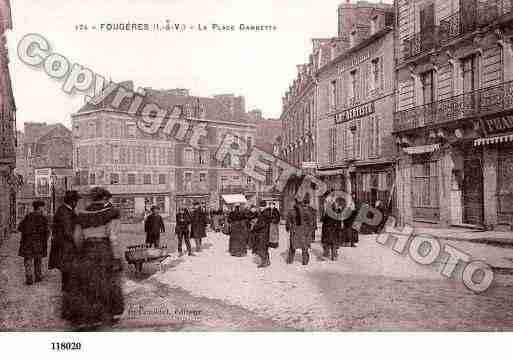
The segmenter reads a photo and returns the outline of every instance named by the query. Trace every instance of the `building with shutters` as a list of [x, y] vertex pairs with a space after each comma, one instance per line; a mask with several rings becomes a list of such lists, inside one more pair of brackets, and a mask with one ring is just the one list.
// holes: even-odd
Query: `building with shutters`
[[[153, 205], [159, 206], [164, 216], [173, 216], [178, 206], [190, 207], [195, 200], [211, 208], [219, 208], [222, 194], [241, 193], [251, 196], [255, 193], [253, 182], [239, 171], [231, 169], [228, 163], [218, 163], [214, 155], [225, 134], [229, 132], [250, 143], [255, 137], [255, 125], [247, 123], [243, 98], [232, 95], [221, 95], [210, 98], [190, 96], [187, 89], [161, 90], [146, 88], [139, 92], [144, 93], [141, 108], [146, 104], [154, 104], [172, 113], [178, 111], [180, 119], [186, 121], [183, 141], [178, 140], [175, 132], [165, 132], [161, 127], [153, 133], [142, 131], [138, 124], [141, 119], [141, 112], [130, 111], [131, 102], [127, 98], [114, 108], [112, 104], [116, 94], [111, 94], [96, 105], [88, 103], [72, 116], [73, 124], [73, 138], [74, 168], [76, 172], [76, 188], [84, 192], [93, 186], [101, 185], [113, 193], [113, 203], [120, 208], [125, 219], [140, 218]], [[207, 135], [199, 140], [200, 148], [193, 148], [187, 141], [191, 128], [199, 124], [205, 124]], [[133, 83], [129, 81], [119, 85], [132, 92]]]
[[[394, 58], [393, 7], [387, 4], [363, 2], [351, 3], [347, 1], [338, 7], [338, 37], [313, 40], [309, 64], [298, 66], [298, 76], [283, 98], [282, 119], [283, 123], [282, 156], [297, 167], [301, 167], [304, 162], [316, 162], [317, 168], [311, 172], [327, 184], [329, 190], [342, 190], [355, 193], [358, 200], [374, 204], [378, 199], [390, 201], [393, 182], [393, 164], [396, 150], [391, 133], [394, 107]], [[290, 206], [300, 181], [290, 186], [285, 206]], [[322, 198], [314, 205], [322, 206]]]
[[403, 223], [427, 222], [440, 226], [460, 225], [493, 228], [510, 227], [513, 220], [513, 183], [510, 178], [513, 173], [513, 44], [513, 13], [512, 2], [508, 0], [483, 1], [479, 0], [397, 0], [395, 6], [397, 19], [396, 48], [397, 57], [396, 78], [397, 96], [393, 127], [400, 155], [397, 167], [397, 179], [398, 205]]
[[10, 3], [8, 0], [0, 0], [0, 7], [0, 218], [0, 243], [9, 236], [11, 230], [15, 229], [16, 219], [16, 193], [20, 184], [17, 176], [13, 173], [16, 166], [16, 122], [15, 113], [16, 109], [12, 90], [11, 81], [8, 65], [9, 60], [8, 55], [5, 32], [12, 28], [12, 23]]
[[328, 61], [322, 64], [317, 74], [318, 80], [318, 104], [317, 109], [318, 135], [323, 140], [318, 143], [318, 166], [317, 175], [332, 189], [354, 193], [357, 201], [362, 201], [373, 205], [379, 200], [390, 203], [393, 184], [393, 168], [395, 156], [395, 146], [392, 136], [392, 123], [394, 107], [393, 46], [394, 42], [393, 23], [393, 7], [382, 4], [357, 3], [345, 4], [343, 8], [339, 8], [339, 18], [345, 16], [353, 20], [350, 27], [342, 25], [345, 30], [340, 32], [343, 47], [341, 51], [332, 53]]

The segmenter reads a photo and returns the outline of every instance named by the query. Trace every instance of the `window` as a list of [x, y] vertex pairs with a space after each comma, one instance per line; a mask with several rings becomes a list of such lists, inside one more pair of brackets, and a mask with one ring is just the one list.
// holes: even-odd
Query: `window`
[[370, 117], [368, 120], [368, 139], [369, 157], [376, 157], [380, 155], [380, 138], [379, 119], [375, 117]]
[[128, 173], [127, 176], [127, 180], [129, 185], [135, 185], [136, 183], [136, 175], [133, 173]]
[[272, 166], [270, 166], [266, 171], [265, 183], [268, 187], [269, 186], [273, 184], [273, 179]]
[[96, 132], [96, 137], [99, 138], [103, 137], [102, 124], [101, 120], [97, 120], [95, 128]]
[[127, 137], [130, 139], [135, 139], [136, 137], [136, 124], [132, 122], [128, 122], [127, 125]]
[[332, 80], [330, 83], [330, 94], [329, 99], [330, 105], [329, 103], [330, 109], [331, 111], [335, 110], [337, 106], [337, 82], [336, 80]]
[[434, 83], [433, 78], [434, 72], [432, 71], [428, 71], [421, 74], [422, 91], [423, 97], [423, 104], [428, 104], [433, 102], [434, 100]]
[[167, 160], [166, 153], [166, 148], [162, 148], [164, 147], [158, 149], [159, 153], [159, 165], [163, 166], [166, 165]]
[[350, 76], [349, 93], [349, 99], [350, 103], [354, 102], [356, 100], [357, 96], [357, 70], [354, 70], [350, 72]]
[[118, 173], [111, 173], [110, 176], [110, 184], [115, 185], [120, 183], [120, 177]]
[[463, 82], [463, 89], [464, 93], [471, 92], [478, 88], [478, 64], [476, 56], [471, 56], [462, 60]]
[[185, 172], [184, 175], [184, 187], [185, 191], [192, 191], [192, 172]]
[[164, 174], [159, 174], [158, 179], [158, 183], [162, 185], [165, 184], [166, 184], [166, 175]]
[[372, 60], [371, 65], [372, 72], [371, 77], [371, 83], [370, 81], [371, 86], [371, 90], [376, 90], [380, 89], [381, 85], [381, 79], [380, 66], [381, 66], [379, 57], [377, 58]]
[[111, 138], [121, 138], [121, 122], [117, 120], [112, 120], [110, 126], [111, 134]]
[[249, 149], [253, 147], [252, 138], [253, 137], [247, 137], [247, 148]]
[[94, 172], [92, 172], [91, 174], [90, 172], [89, 180], [89, 184], [91, 185], [95, 185], [96, 183], [96, 177]]
[[333, 127], [329, 129], [329, 146], [328, 159], [329, 163], [333, 163], [336, 162], [336, 152], [337, 144], [336, 131], [336, 127]]
[[94, 138], [96, 134], [96, 128], [95, 123], [91, 121], [88, 125], [89, 125], [88, 137], [90, 138]]
[[151, 174], [144, 174], [143, 177], [143, 184], [147, 185], [152, 183], [151, 178]]
[[193, 149], [189, 148], [186, 148], [184, 151], [184, 161], [189, 164], [194, 162], [194, 154]]
[[201, 188], [201, 189], [206, 190], [207, 186], [207, 174], [205, 173], [200, 173], [199, 176], [199, 184]]
[[438, 163], [434, 161], [414, 164], [414, 173], [413, 203], [414, 207], [435, 208], [439, 208], [438, 179]]
[[240, 183], [240, 176], [233, 176], [232, 179], [233, 183], [238, 183], [236, 184]]
[[204, 165], [206, 165], [208, 162], [209, 154], [208, 156], [208, 151], [203, 150], [199, 150], [201, 151], [198, 151], [198, 156], [199, 164]]
[[119, 163], [120, 157], [120, 150], [119, 146], [115, 145], [113, 146], [112, 147], [112, 157], [113, 163]]
[[156, 199], [156, 205], [161, 211], [165, 211], [166, 210], [165, 205], [165, 196], [157, 196]]

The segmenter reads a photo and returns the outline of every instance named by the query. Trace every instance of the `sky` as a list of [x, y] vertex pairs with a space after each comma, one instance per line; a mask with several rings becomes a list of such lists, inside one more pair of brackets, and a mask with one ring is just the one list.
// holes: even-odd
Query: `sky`
[[[34, 68], [22, 62], [17, 55], [18, 42], [28, 33], [38, 33], [50, 42], [51, 51], [65, 56], [72, 64], [77, 63], [117, 82], [133, 80], [136, 87], [151, 87], [156, 89], [189, 88], [192, 95], [201, 96], [230, 93], [245, 96], [247, 110], [258, 108], [262, 110], [265, 117], [280, 117], [282, 96], [297, 74], [296, 65], [307, 62], [312, 38], [337, 36], [337, 6], [343, 0], [207, 0], [90, 0], [86, 2], [81, 0], [56, 1], [12, 0], [13, 31], [8, 34], [9, 64], [17, 110], [18, 129], [22, 129], [24, 122], [62, 123], [69, 127], [71, 114], [77, 111], [85, 101], [82, 94], [69, 95], [62, 91], [62, 82], [49, 77], [42, 68]], [[237, 31], [227, 32], [190, 30], [183, 32], [154, 32], [150, 31], [130, 32], [112, 32], [93, 30], [90, 26], [111, 23], [154, 23], [165, 24], [167, 20], [175, 24], [185, 24], [197, 28], [200, 23], [211, 29], [212, 24], [234, 25]], [[239, 24], [276, 25], [277, 31], [238, 32]], [[75, 30], [78, 24], [88, 24], [88, 30]]]

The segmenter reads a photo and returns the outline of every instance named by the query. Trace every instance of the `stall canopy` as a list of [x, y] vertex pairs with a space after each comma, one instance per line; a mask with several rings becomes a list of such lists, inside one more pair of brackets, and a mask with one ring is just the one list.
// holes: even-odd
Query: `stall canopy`
[[240, 194], [230, 194], [228, 195], [222, 195], [223, 200], [228, 204], [244, 203], [248, 202], [247, 201], [244, 195]]
[[436, 144], [424, 145], [420, 146], [408, 147], [403, 148], [403, 151], [410, 155], [414, 154], [418, 154], [431, 153], [440, 149], [440, 144], [438, 143]]

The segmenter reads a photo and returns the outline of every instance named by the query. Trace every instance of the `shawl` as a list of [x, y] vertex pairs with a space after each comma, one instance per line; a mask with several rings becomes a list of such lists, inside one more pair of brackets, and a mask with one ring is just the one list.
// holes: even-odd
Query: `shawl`
[[107, 224], [113, 220], [120, 218], [120, 214], [119, 210], [115, 208], [110, 204], [94, 203], [89, 206], [83, 211], [78, 214], [77, 223], [83, 228], [98, 227]]

